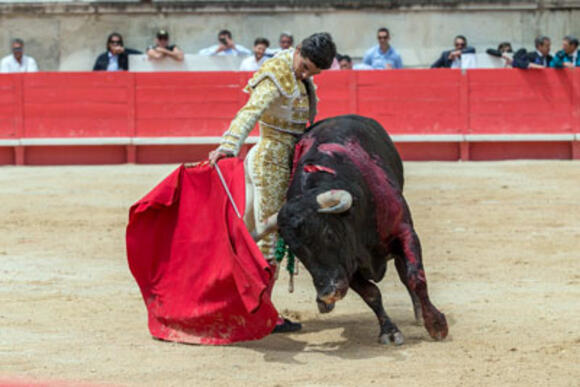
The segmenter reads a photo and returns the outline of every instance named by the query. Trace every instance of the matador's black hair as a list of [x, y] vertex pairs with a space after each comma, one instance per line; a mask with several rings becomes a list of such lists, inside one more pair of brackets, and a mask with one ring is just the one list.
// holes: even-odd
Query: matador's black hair
[[336, 47], [330, 34], [325, 32], [323, 33], [315, 33], [302, 41], [300, 50], [301, 54], [304, 58], [307, 58], [320, 69], [329, 69], [336, 55]]

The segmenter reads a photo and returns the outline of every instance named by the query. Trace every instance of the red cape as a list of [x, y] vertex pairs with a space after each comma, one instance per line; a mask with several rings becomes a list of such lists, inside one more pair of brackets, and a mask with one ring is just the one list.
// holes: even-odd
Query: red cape
[[[154, 337], [165, 340], [201, 344], [224, 344], [261, 338], [273, 331], [278, 314], [270, 300], [273, 273], [243, 223], [236, 215], [219, 180], [216, 170], [206, 164], [190, 168], [180, 167], [143, 198], [131, 207], [126, 239], [129, 267], [141, 290], [148, 312], [149, 330]], [[238, 208], [243, 214], [245, 201], [245, 192], [243, 162], [238, 159], [221, 160], [219, 165]]]

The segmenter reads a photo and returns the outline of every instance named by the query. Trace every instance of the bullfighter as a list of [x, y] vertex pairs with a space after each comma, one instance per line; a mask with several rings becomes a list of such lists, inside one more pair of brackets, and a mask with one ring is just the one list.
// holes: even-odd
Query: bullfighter
[[[315, 117], [317, 97], [311, 77], [330, 67], [336, 55], [336, 47], [329, 33], [316, 33], [303, 40], [297, 47], [282, 51], [273, 58], [264, 63], [249, 81], [245, 89], [250, 94], [250, 98], [237, 114], [224, 134], [218, 148], [209, 154], [210, 165], [214, 165], [217, 161], [225, 157], [237, 156], [243, 143], [258, 121], [260, 132], [259, 142], [250, 150], [245, 160], [246, 186], [246, 210], [244, 221], [250, 231], [260, 233], [264, 230], [269, 217], [279, 211], [284, 202], [289, 182], [291, 162], [297, 138], [304, 133], [308, 122], [312, 123]], [[276, 233], [268, 233], [258, 243], [260, 250], [271, 265], [275, 265], [274, 255], [276, 240]], [[300, 330], [302, 325], [280, 318], [273, 332], [288, 332]]]

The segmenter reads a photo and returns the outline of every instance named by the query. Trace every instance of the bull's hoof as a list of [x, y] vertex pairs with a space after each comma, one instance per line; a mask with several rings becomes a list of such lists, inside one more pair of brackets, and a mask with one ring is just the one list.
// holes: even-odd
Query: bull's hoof
[[394, 344], [397, 346], [401, 346], [404, 342], [404, 337], [400, 331], [397, 331], [389, 333], [384, 333], [379, 336], [379, 343], [382, 344]]
[[443, 340], [448, 334], [448, 327], [446, 319], [444, 314], [435, 309], [430, 313], [424, 313], [425, 324], [424, 325], [428, 332], [431, 337], [436, 340]]
[[335, 303], [327, 304], [320, 300], [317, 300], [317, 305], [320, 313], [328, 313], [332, 311], [334, 309]]

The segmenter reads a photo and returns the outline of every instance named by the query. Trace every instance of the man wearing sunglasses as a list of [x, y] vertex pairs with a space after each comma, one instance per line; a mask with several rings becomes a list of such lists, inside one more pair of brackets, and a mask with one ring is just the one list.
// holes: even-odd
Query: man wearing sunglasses
[[377, 32], [377, 36], [378, 44], [367, 51], [364, 56], [363, 60], [363, 64], [374, 69], [399, 69], [403, 67], [402, 60], [399, 54], [390, 44], [390, 31], [386, 28], [382, 27]]
[[11, 44], [12, 54], [9, 55], [3, 58], [0, 65], [0, 72], [5, 73], [32, 72], [37, 72], [38, 68], [37, 64], [34, 58], [24, 55], [23, 51], [24, 42], [20, 39], [14, 39]]
[[454, 49], [450, 50], [444, 51], [436, 62], [431, 65], [431, 68], [461, 68], [461, 58], [462, 54], [475, 54], [476, 51], [474, 47], [467, 46], [467, 40], [465, 36], [461, 35], [457, 35], [454, 40]]
[[136, 50], [124, 47], [122, 36], [119, 33], [113, 32], [108, 37], [106, 45], [106, 51], [98, 56], [94, 65], [93, 71], [128, 71], [128, 55], [137, 54], [141, 54], [141, 52]]

